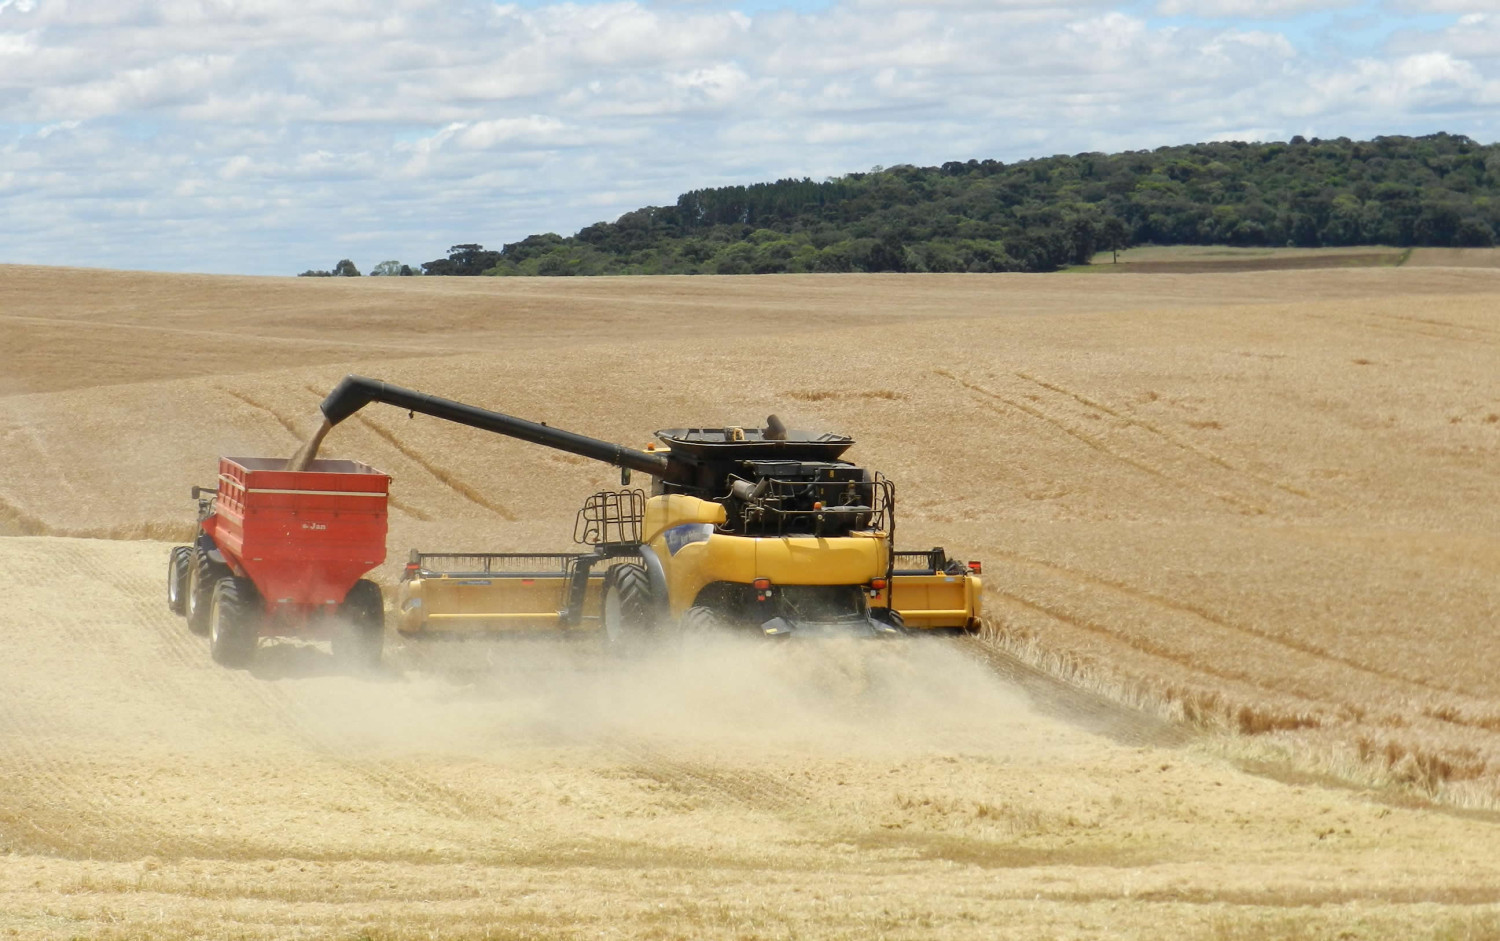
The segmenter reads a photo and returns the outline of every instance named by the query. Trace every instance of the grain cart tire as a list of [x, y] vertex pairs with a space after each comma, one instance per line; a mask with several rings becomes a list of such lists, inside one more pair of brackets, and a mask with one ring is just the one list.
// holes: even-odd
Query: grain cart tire
[[224, 564], [214, 562], [200, 547], [194, 547], [189, 554], [184, 604], [188, 627], [193, 633], [201, 635], [208, 634], [210, 629], [209, 620], [213, 592], [217, 581], [232, 574]]
[[359, 579], [351, 588], [338, 612], [340, 621], [333, 635], [332, 646], [334, 657], [344, 666], [354, 668], [373, 668], [380, 664], [384, 639], [384, 604], [379, 586], [371, 580]]
[[211, 657], [217, 662], [228, 667], [245, 667], [252, 660], [258, 644], [263, 611], [261, 601], [253, 582], [248, 579], [230, 575], [219, 579], [214, 587], [209, 607], [209, 632]]
[[653, 621], [654, 608], [651, 584], [645, 567], [633, 562], [612, 567], [605, 578], [602, 621], [608, 643], [616, 649], [632, 649], [642, 646], [652, 639], [655, 633]]
[[177, 546], [172, 548], [169, 558], [167, 581], [167, 604], [170, 611], [178, 615], [185, 615], [187, 606], [187, 590], [189, 579], [189, 570], [192, 559], [192, 546]]

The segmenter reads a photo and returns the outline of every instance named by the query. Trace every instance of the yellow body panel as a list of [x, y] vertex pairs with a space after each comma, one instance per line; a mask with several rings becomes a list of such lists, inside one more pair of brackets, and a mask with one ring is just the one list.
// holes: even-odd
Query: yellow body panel
[[[807, 536], [765, 537], [732, 536], [711, 532], [712, 527], [726, 520], [722, 504], [677, 494], [655, 496], [647, 501], [643, 522], [644, 537], [663, 563], [668, 588], [670, 613], [675, 617], [691, 607], [704, 587], [715, 582], [751, 583], [758, 578], [769, 578], [773, 584], [808, 585], [858, 585], [884, 575], [888, 568], [887, 543], [884, 534], [872, 533], [830, 538]], [[685, 538], [677, 527], [694, 527]]]
[[652, 542], [667, 529], [678, 525], [691, 523], [716, 525], [725, 522], [726, 512], [724, 506], [718, 503], [680, 494], [667, 494], [650, 497], [646, 502], [642, 524], [645, 542]]
[[884, 575], [887, 569], [886, 540], [875, 534], [830, 538], [803, 536], [775, 537], [751, 537], [711, 534], [706, 539], [681, 546], [674, 555], [665, 536], [652, 544], [662, 561], [668, 586], [670, 612], [675, 617], [693, 605], [703, 587], [715, 582], [751, 583], [758, 578], [769, 578], [774, 585], [862, 585]]
[[[775, 585], [865, 585], [888, 574], [890, 544], [886, 533], [873, 532], [826, 538], [812, 536], [750, 537], [715, 532], [727, 514], [722, 504], [677, 494], [652, 496], [646, 503], [642, 525], [643, 539], [661, 562], [666, 579], [670, 614], [676, 618], [694, 604], [703, 588], [715, 582], [748, 584], [765, 577]], [[516, 577], [430, 574], [403, 582], [398, 591], [398, 619], [402, 632], [480, 632], [560, 629], [559, 613], [567, 604], [568, 579], [564, 576]], [[872, 607], [893, 606], [913, 629], [977, 627], [980, 610], [980, 579], [973, 574], [895, 575], [890, 589], [871, 599]], [[603, 568], [589, 580], [582, 619], [574, 630], [596, 631], [602, 602]]]
[[914, 629], [949, 628], [973, 629], [977, 627], [980, 613], [982, 578], [968, 573], [955, 575], [944, 574], [894, 575], [891, 582], [890, 606], [900, 612], [907, 627]]

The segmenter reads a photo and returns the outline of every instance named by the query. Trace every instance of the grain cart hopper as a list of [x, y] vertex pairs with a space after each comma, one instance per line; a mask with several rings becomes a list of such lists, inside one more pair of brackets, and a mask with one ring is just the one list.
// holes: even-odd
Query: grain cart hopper
[[[903, 633], [903, 613], [921, 628], [973, 629], [978, 623], [979, 573], [936, 569], [932, 552], [900, 570], [890, 544], [895, 522], [894, 487], [883, 476], [839, 459], [854, 442], [846, 436], [784, 429], [773, 417], [764, 428], [688, 428], [657, 431], [658, 442], [637, 450], [359, 376], [349, 376], [320, 404], [326, 424], [302, 456], [310, 459], [322, 434], [370, 402], [380, 402], [576, 454], [620, 467], [624, 486], [634, 471], [652, 477], [651, 494], [626, 488], [589, 497], [575, 524], [575, 540], [591, 548], [578, 553], [463, 555], [414, 552], [398, 593], [398, 629], [412, 635], [514, 630], [603, 631], [612, 643], [629, 644], [670, 628], [689, 632], [731, 629], [772, 636], [836, 634], [881, 637]], [[898, 599], [904, 595], [923, 604], [936, 597], [942, 607], [904, 613], [890, 604], [893, 588]]]
[[344, 460], [316, 460], [300, 471], [288, 471], [285, 458], [221, 457], [217, 488], [194, 488], [200, 522], [193, 545], [173, 547], [168, 574], [168, 607], [185, 616], [192, 631], [209, 636], [212, 658], [230, 667], [248, 664], [261, 636], [331, 637], [335, 656], [348, 665], [372, 665], [380, 661], [385, 616], [380, 588], [361, 576], [384, 561], [389, 477], [361, 463]]

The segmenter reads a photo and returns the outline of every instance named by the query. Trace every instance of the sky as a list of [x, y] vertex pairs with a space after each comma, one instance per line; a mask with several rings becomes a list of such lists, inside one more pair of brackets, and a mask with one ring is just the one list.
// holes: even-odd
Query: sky
[[471, 0], [0, 0], [0, 262], [235, 274], [291, 275], [349, 258], [364, 272], [384, 259], [416, 264], [445, 256], [451, 244], [478, 242], [493, 249], [537, 232], [565, 234], [645, 205], [667, 205], [690, 189], [793, 177], [819, 179], [884, 166], [992, 158], [1007, 162], [1062, 153], [1130, 150], [1193, 142], [1452, 132], [1489, 144], [1500, 140], [1500, 0], [582, 0], [566, 3]]

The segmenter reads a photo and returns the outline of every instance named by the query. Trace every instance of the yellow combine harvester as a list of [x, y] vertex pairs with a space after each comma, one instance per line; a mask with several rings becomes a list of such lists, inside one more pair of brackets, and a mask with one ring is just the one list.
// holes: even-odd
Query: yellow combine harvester
[[602, 492], [590, 497], [576, 519], [574, 539], [589, 551], [554, 554], [448, 554], [413, 552], [397, 596], [398, 630], [409, 635], [517, 631], [604, 632], [611, 642], [627, 644], [671, 631], [688, 633], [735, 630], [771, 636], [896, 636], [910, 629], [976, 630], [980, 614], [980, 565], [949, 560], [943, 550], [894, 552], [895, 490], [886, 477], [839, 459], [854, 442], [846, 436], [785, 429], [773, 416], [764, 428], [696, 428], [659, 431], [647, 450], [637, 450], [358, 376], [348, 376], [320, 405], [330, 428], [370, 402], [381, 402], [618, 465], [626, 488], [634, 471], [651, 476], [651, 496], [636, 488]]

